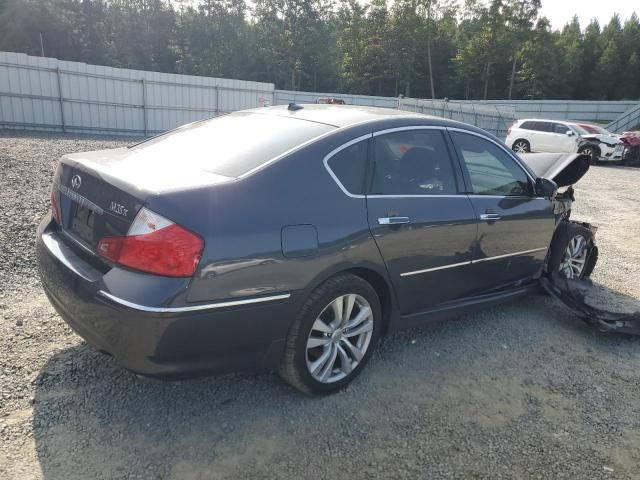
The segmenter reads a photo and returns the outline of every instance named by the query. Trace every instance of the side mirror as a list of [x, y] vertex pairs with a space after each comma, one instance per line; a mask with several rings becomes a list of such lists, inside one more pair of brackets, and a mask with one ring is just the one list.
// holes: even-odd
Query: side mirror
[[566, 135], [570, 137], [575, 135], [575, 133], [571, 130], [567, 130], [566, 133]]
[[551, 180], [544, 178], [540, 177], [536, 179], [535, 186], [535, 191], [536, 195], [551, 198], [555, 196], [557, 191], [557, 187], [556, 183]]

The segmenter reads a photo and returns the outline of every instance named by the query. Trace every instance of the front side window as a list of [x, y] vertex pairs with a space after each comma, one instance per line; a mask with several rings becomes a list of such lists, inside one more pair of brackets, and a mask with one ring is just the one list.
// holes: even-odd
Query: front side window
[[452, 132], [452, 136], [459, 151], [470, 180], [473, 194], [482, 195], [514, 196], [531, 195], [533, 190], [527, 174], [516, 162], [513, 158], [495, 144], [485, 139], [469, 134], [457, 132]]
[[346, 190], [352, 194], [364, 194], [365, 171], [367, 159], [368, 141], [360, 141], [340, 151], [331, 157], [327, 162], [329, 167]]
[[553, 132], [557, 134], [566, 134], [566, 133], [571, 130], [565, 125], [554, 123], [553, 126]]
[[374, 137], [373, 144], [373, 165], [372, 194], [387, 195], [448, 195], [457, 193], [454, 173], [446, 144], [441, 130], [418, 129], [395, 132]]

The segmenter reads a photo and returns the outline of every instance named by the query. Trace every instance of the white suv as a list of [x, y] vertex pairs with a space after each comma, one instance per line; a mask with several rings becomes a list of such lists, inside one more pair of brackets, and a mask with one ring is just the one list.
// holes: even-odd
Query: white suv
[[561, 153], [576, 153], [582, 145], [582, 141], [580, 133], [577, 126], [567, 122], [547, 120], [531, 119], [524, 119], [516, 122], [508, 129], [508, 133], [505, 142], [512, 150], [518, 153], [538, 152]]

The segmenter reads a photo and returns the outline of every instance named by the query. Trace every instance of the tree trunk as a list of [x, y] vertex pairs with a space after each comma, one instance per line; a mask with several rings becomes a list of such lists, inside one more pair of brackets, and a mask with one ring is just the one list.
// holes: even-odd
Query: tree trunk
[[490, 74], [491, 62], [489, 58], [487, 61], [485, 72], [485, 77], [484, 88], [483, 99], [487, 101], [488, 95], [488, 90], [489, 78]]
[[433, 76], [432, 63], [431, 53], [431, 49], [430, 34], [428, 34], [427, 41], [427, 55], [429, 75], [430, 84], [431, 98], [435, 100], [435, 96]]
[[517, 58], [516, 52], [514, 50], [513, 56], [511, 74], [509, 87], [508, 94], [508, 99], [510, 100], [512, 99], [512, 95], [515, 78], [516, 74]]

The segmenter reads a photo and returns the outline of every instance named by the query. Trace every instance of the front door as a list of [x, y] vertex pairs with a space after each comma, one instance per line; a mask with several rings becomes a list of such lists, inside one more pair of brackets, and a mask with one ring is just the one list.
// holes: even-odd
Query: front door
[[466, 180], [469, 197], [478, 216], [478, 238], [474, 254], [472, 273], [481, 288], [492, 289], [535, 276], [541, 270], [555, 227], [555, 219], [550, 199], [535, 196], [533, 178], [506, 149], [486, 137], [451, 129], [450, 133], [456, 148]]
[[468, 277], [476, 234], [476, 218], [470, 199], [462, 193], [462, 174], [458, 164], [452, 161], [445, 129], [412, 127], [399, 131], [375, 133], [373, 138], [371, 187], [367, 198], [368, 218], [370, 229], [385, 262], [399, 299], [401, 313], [405, 315], [424, 311], [440, 303], [464, 297], [474, 288]]

